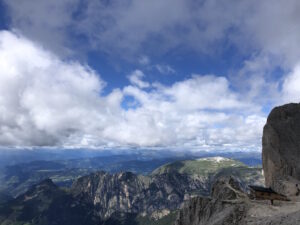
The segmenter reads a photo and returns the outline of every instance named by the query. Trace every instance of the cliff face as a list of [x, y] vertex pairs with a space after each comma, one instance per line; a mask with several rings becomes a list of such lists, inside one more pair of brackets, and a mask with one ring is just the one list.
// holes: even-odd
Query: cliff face
[[250, 200], [240, 187], [237, 180], [231, 178], [229, 179], [222, 179], [216, 182], [213, 188], [212, 198], [196, 197], [187, 202], [178, 214], [174, 225], [259, 225], [293, 225], [300, 224], [300, 208], [297, 202], [276, 202], [274, 206], [265, 201], [256, 201]]
[[240, 221], [242, 216], [243, 216], [244, 206], [243, 204], [229, 204], [225, 202], [217, 200], [212, 200], [205, 198], [198, 197], [191, 200], [180, 212], [175, 225], [230, 225], [237, 224], [237, 221]]
[[[130, 213], [151, 215], [166, 209], [170, 211], [176, 210], [181, 207], [184, 200], [188, 200], [193, 196], [197, 195], [208, 196], [213, 182], [219, 177], [228, 176], [228, 174], [233, 174], [240, 178], [241, 188], [245, 189], [246, 184], [260, 183], [261, 174], [259, 169], [251, 168], [244, 166], [234, 166], [222, 169], [213, 174], [205, 173], [201, 175], [194, 172], [190, 173], [180, 173], [180, 170], [176, 170], [154, 173], [150, 176], [143, 176], [134, 174], [130, 172], [123, 172], [112, 174], [105, 172], [99, 172], [79, 178], [72, 186], [71, 191], [76, 198], [81, 198], [86, 200], [95, 206], [97, 212], [101, 218], [108, 218], [115, 213]], [[237, 161], [230, 161], [231, 165]], [[190, 166], [186, 168], [200, 168]]]
[[91, 175], [80, 178], [72, 185], [72, 192], [75, 197], [88, 199], [95, 207], [101, 218], [107, 218], [116, 212], [129, 213], [145, 213], [150, 214], [158, 210], [167, 209], [173, 210], [179, 208], [184, 199], [188, 197], [190, 193], [198, 188], [201, 188], [201, 184], [196, 181], [191, 179], [187, 176], [176, 173], [158, 175], [153, 177], [139, 176], [129, 172], [123, 172], [115, 174], [111, 174], [104, 172], [98, 172]]
[[241, 185], [238, 181], [231, 177], [229, 178], [221, 178], [213, 184], [212, 193], [212, 198], [208, 198], [198, 197], [194, 198], [187, 202], [183, 208], [179, 212], [175, 225], [231, 225], [240, 224], [240, 222], [243, 218], [247, 208], [249, 206], [239, 199], [245, 198], [246, 196], [242, 191]]
[[300, 178], [300, 108], [300, 104], [287, 104], [273, 109], [268, 117], [263, 133], [263, 147], [262, 152], [263, 166], [266, 186], [270, 187], [280, 193], [287, 195], [294, 195], [299, 194], [298, 186]]

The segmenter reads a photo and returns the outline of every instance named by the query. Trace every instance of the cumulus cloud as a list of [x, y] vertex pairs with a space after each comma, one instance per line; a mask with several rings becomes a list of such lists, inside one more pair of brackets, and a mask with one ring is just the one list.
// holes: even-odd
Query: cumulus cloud
[[[128, 77], [132, 84], [120, 89], [116, 89], [105, 95], [101, 94], [105, 83], [96, 72], [87, 66], [71, 61], [62, 60], [55, 55], [18, 34], [2, 30], [0, 34], [0, 146], [29, 146], [102, 147], [153, 147], [182, 149], [211, 150], [225, 149], [230, 150], [258, 150], [261, 137], [261, 129], [265, 121], [264, 114], [250, 103], [244, 102], [239, 94], [231, 90], [228, 78], [211, 75], [194, 75], [185, 80], [177, 82], [170, 86], [165, 86], [161, 84], [151, 85], [150, 89], [145, 91], [142, 71], [136, 70]], [[126, 96], [130, 96], [140, 103], [138, 107], [126, 109], [121, 107], [122, 103]]]
[[176, 83], [170, 88], [164, 90], [165, 93], [175, 99], [175, 101], [179, 108], [186, 109], [230, 109], [241, 108], [246, 104], [239, 100], [237, 94], [230, 91], [229, 87], [229, 83], [226, 77], [216, 77], [211, 75], [201, 76], [194, 75], [192, 79], [190, 79], [180, 82]]
[[283, 66], [292, 67], [299, 62], [300, 52], [298, 46], [297, 48], [300, 36], [300, 29], [298, 25], [300, 18], [300, 16], [298, 12], [300, 8], [300, 2], [296, 0], [278, 1], [275, 2], [271, 0], [261, 1], [255, 0], [249, 9], [249, 11], [254, 14], [250, 17], [244, 18], [240, 28], [244, 35], [243, 43], [247, 42], [256, 47], [256, 49], [275, 55], [283, 61]]
[[132, 84], [138, 86], [140, 88], [146, 88], [150, 87], [150, 84], [147, 82], [142, 80], [143, 78], [144, 77], [145, 77], [144, 73], [140, 70], [135, 70], [135, 71], [131, 73], [128, 77], [128, 78], [131, 83]]
[[278, 73], [278, 76], [282, 76], [275, 70], [279, 68], [274, 65], [274, 59], [267, 55], [262, 54], [258, 54], [251, 57], [243, 62], [243, 66], [238, 70], [229, 75], [230, 83], [239, 94], [242, 95], [245, 102], [251, 102], [255, 103], [260, 106], [269, 105], [276, 105], [281, 97], [279, 87], [280, 87], [281, 79], [274, 79], [274, 74]]
[[283, 102], [300, 102], [300, 64], [298, 64], [285, 78], [283, 83], [282, 90], [282, 98]]
[[[94, 121], [99, 121], [97, 126], [104, 126], [103, 121], [105, 118], [102, 113], [104, 104], [99, 97], [101, 90], [104, 85], [104, 81], [100, 80], [96, 73], [87, 66], [83, 66], [75, 62], [65, 62], [21, 36], [10, 32], [2, 31], [0, 34], [0, 99], [0, 143], [6, 145], [58, 145], [68, 142], [68, 138], [77, 133], [84, 135], [88, 133]], [[118, 99], [114, 99], [110, 102], [106, 101], [107, 105], [114, 105]], [[80, 139], [75, 141], [80, 143]]]
[[154, 66], [156, 67], [155, 68], [162, 74], [173, 74], [177, 72], [169, 65], [162, 64], [158, 64]]
[[[36, 1], [3, 0], [10, 12], [11, 26], [21, 34], [0, 31], [0, 145], [11, 146], [61, 146], [130, 147], [134, 146], [179, 148], [249, 150], [260, 149], [261, 133], [267, 112], [263, 108], [294, 101], [299, 103], [300, 68], [299, 64], [300, 50], [298, 46], [300, 38], [299, 14], [300, 2], [296, 0], [278, 1], [268, 0], [264, 1], [214, 0], [195, 1], [191, 0], [135, 0], [91, 1], [70, 0]], [[75, 52], [92, 49], [107, 54], [134, 60], [150, 72], [155, 69], [162, 74], [171, 74], [176, 72], [170, 65], [157, 63], [155, 56], [176, 50], [185, 52], [190, 50], [211, 55], [216, 54], [229, 47], [236, 48], [242, 59], [247, 58], [239, 69], [233, 71], [227, 76], [195, 74], [166, 87], [159, 82], [149, 83], [143, 71], [137, 69], [128, 75], [129, 85], [121, 89], [116, 89], [104, 96], [102, 92], [105, 83], [97, 73], [87, 66], [75, 61], [65, 60]], [[135, 107], [123, 108], [122, 104], [128, 96], [138, 103]], [[78, 40], [84, 40], [85, 46], [76, 44]]]
[[74, 22], [72, 16], [76, 11], [81, 0], [67, 0], [41, 1], [31, 0], [27, 2], [16, 0], [18, 1], [3, 1], [10, 13], [10, 18], [13, 28], [17, 29], [32, 40], [41, 42], [39, 43], [44, 46], [61, 55], [67, 56], [74, 53], [71, 48], [77, 42], [70, 37], [75, 35], [70, 33], [69, 27], [71, 27]]
[[[166, 54], [174, 52], [181, 54], [192, 51], [203, 57], [203, 55], [215, 56], [231, 48], [236, 49], [239, 59], [245, 59], [242, 68], [234, 69], [225, 80], [243, 97], [243, 102], [252, 102], [257, 108], [266, 106], [270, 107], [291, 101], [299, 101], [297, 87], [298, 82], [296, 72], [299, 64], [300, 54], [299, 42], [300, 38], [299, 14], [300, 4], [298, 0], [277, 1], [269, 0], [262, 1], [258, 0], [205, 0], [201, 1], [189, 0], [130, 0], [126, 1], [120, 0], [106, 1], [92, 0], [88, 1], [74, 0], [61, 0], [45, 1], [27, 0], [26, 2], [17, 0], [4, 0], [8, 10], [11, 21], [11, 27], [17, 30], [30, 39], [36, 41], [64, 58], [82, 51], [97, 51], [122, 60], [128, 60], [151, 71], [155, 69], [162, 74], [173, 74], [176, 70], [167, 64], [163, 64], [156, 60], [158, 55], [162, 58]], [[141, 71], [129, 77], [131, 84], [140, 88], [148, 88], [152, 85], [145, 81]], [[229, 104], [235, 104], [235, 99], [229, 96]], [[84, 46], [80, 41], [84, 40]]]
[[[261, 137], [262, 128], [265, 121], [265, 116], [250, 105], [241, 102], [237, 94], [232, 92], [228, 87], [228, 81], [223, 77], [195, 75], [184, 81], [178, 82], [170, 86], [165, 86], [161, 85], [150, 92], [146, 92], [136, 87], [128, 86], [123, 90], [124, 94], [132, 96], [141, 103], [141, 107], [134, 110], [127, 111], [128, 120], [133, 122], [138, 119], [137, 126], [130, 127], [134, 133], [147, 127], [139, 144], [144, 146], [148, 141], [153, 146], [160, 146], [160, 142], [165, 146], [181, 148], [208, 150], [228, 149], [235, 150], [258, 150]], [[139, 141], [134, 137], [129, 135], [126, 131], [126, 124], [123, 129], [117, 131], [126, 140]]]
[[76, 37], [85, 38], [86, 42], [85, 47], [99, 50], [109, 54], [122, 55], [126, 52], [126, 59], [131, 55], [140, 55], [163, 53], [175, 49], [186, 49], [213, 54], [233, 44], [247, 54], [249, 49], [255, 51], [271, 53], [280, 57], [284, 56], [285, 63], [289, 65], [298, 61], [300, 51], [297, 46], [300, 35], [300, 30], [298, 24], [300, 17], [299, 12], [300, 4], [298, 0], [276, 1], [268, 0], [264, 1], [256, 0], [239, 1], [235, 0], [206, 0], [202, 1], [188, 0], [166, 0], [162, 1], [132, 0], [124, 1], [120, 0], [106, 1], [92, 0], [88, 1], [72, 0], [62, 0], [44, 1], [28, 0], [24, 2], [17, 0], [4, 0], [9, 10], [13, 27], [19, 29], [26, 35], [32, 39], [37, 40], [59, 53], [66, 52], [65, 46], [76, 47]]

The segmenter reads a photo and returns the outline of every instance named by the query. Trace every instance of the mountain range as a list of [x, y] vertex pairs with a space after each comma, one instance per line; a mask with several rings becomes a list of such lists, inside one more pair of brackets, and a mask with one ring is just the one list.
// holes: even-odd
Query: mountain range
[[[213, 183], [220, 177], [227, 176], [232, 173], [238, 179], [242, 186], [247, 187], [248, 184], [259, 184], [262, 180], [261, 168], [254, 167], [250, 167], [238, 161], [220, 157], [213, 157], [190, 160], [181, 160], [165, 164], [153, 170], [153, 172], [146, 175], [129, 172], [113, 172], [98, 171], [75, 179], [70, 188], [58, 187], [52, 180], [47, 179], [33, 186], [27, 191], [14, 199], [1, 204], [0, 211], [0, 224], [30, 224], [34, 225], [41, 224], [111, 224], [172, 224], [175, 220], [177, 212], [182, 206], [183, 203], [196, 196], [208, 196]], [[73, 214], [77, 215], [68, 221], [66, 220]], [[56, 168], [55, 164], [49, 164], [49, 167], [54, 166]]]

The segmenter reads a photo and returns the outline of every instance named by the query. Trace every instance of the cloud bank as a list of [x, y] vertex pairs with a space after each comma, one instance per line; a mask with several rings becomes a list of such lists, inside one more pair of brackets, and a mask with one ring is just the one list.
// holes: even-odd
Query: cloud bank
[[[300, 50], [298, 46], [300, 38], [300, 2], [296, 0], [274, 1], [205, 0], [201, 1], [187, 0], [124, 0], [101, 1], [95, 0], [63, 0], [43, 1], [29, 0], [25, 2], [16, 0], [4, 0], [9, 11], [11, 22], [10, 26], [17, 31], [0, 31], [0, 146], [39, 146], [116, 148], [120, 147], [165, 148], [207, 150], [260, 150], [262, 129], [269, 109], [277, 104], [300, 101]], [[225, 75], [211, 74], [191, 74], [169, 85], [147, 81], [147, 74], [155, 70], [143, 70], [142, 68], [152, 67], [162, 75], [178, 75], [171, 65], [157, 62], [155, 56], [174, 51], [178, 53], [193, 51], [200, 55], [211, 56], [220, 54], [232, 48], [238, 52], [240, 67]], [[128, 75], [129, 85], [104, 94], [105, 82], [98, 73], [88, 66], [76, 60], [72, 61], [72, 55], [92, 50], [114, 57], [121, 57], [140, 65]], [[129, 98], [135, 103], [130, 105]]]
[[[211, 75], [193, 75], [188, 79], [177, 82], [170, 86], [165, 86], [157, 82], [150, 85], [141, 80], [145, 75], [140, 71], [135, 71], [128, 77], [132, 84], [120, 89], [116, 89], [105, 95], [101, 94], [106, 82], [98, 74], [86, 65], [82, 65], [74, 61], [65, 61], [19, 34], [7, 31], [0, 31], [0, 146], [49, 146], [72, 147], [123, 147], [166, 148], [208, 150], [214, 149], [249, 150], [257, 150], [261, 135], [261, 129], [265, 121], [264, 115], [260, 112], [260, 108], [250, 102], [245, 102], [238, 93], [231, 90], [228, 78]], [[121, 104], [129, 96], [139, 103], [138, 107], [124, 109]], [[145, 92], [145, 87], [151, 89]]]
[[[176, 49], [189, 49], [194, 51], [212, 55], [234, 46], [247, 55], [250, 50], [255, 53], [270, 54], [274, 55], [286, 65], [294, 65], [299, 62], [300, 52], [298, 47], [300, 32], [299, 24], [300, 16], [299, 12], [300, 4], [298, 0], [277, 1], [269, 0], [262, 1], [258, 0], [203, 0], [199, 1], [191, 0], [124, 0], [113, 0], [109, 1], [97, 0], [61, 0], [43, 1], [29, 0], [25, 1], [13, 0], [4, 0], [11, 17], [11, 26], [22, 31], [26, 36], [33, 40], [41, 43], [57, 53], [62, 54], [71, 54], [73, 49], [82, 50], [83, 48], [96, 49], [109, 54], [137, 59], [144, 55], [156, 55]], [[85, 41], [85, 46], [79, 44], [75, 37]]]

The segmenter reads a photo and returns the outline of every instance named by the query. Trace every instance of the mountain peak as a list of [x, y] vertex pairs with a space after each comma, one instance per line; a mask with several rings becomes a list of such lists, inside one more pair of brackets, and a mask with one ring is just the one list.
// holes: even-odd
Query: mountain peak
[[44, 180], [39, 183], [38, 186], [46, 186], [53, 187], [57, 187], [54, 183], [50, 178], [48, 178]]

